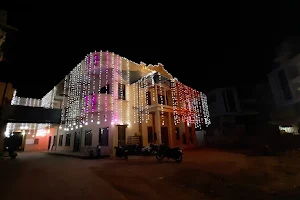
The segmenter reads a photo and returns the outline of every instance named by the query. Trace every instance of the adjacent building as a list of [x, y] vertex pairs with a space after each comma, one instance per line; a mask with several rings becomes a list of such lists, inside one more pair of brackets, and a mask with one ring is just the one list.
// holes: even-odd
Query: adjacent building
[[7, 12], [3, 10], [0, 10], [0, 62], [3, 61], [4, 55], [3, 45], [6, 40], [7, 32], [12, 31], [16, 31], [17, 29], [7, 24]]
[[50, 150], [73, 151], [87, 151], [99, 144], [102, 145], [102, 154], [113, 154], [113, 147], [119, 144], [138, 144], [147, 145], [151, 143], [159, 144], [163, 143], [172, 147], [179, 146], [183, 148], [191, 148], [197, 146], [196, 129], [202, 129], [210, 125], [210, 119], [207, 102], [207, 98], [205, 94], [183, 84], [169, 73], [161, 64], [153, 65], [139, 64], [113, 53], [100, 51], [88, 54], [63, 80], [41, 99], [20, 98], [15, 95], [12, 101], [12, 105], [23, 105], [62, 109], [61, 116], [61, 121], [60, 125], [46, 124], [20, 124], [8, 123], [6, 131], [6, 137], [16, 133], [23, 135], [23, 144], [24, 150]]
[[5, 123], [3, 119], [3, 106], [9, 105], [13, 97], [14, 89], [12, 84], [10, 83], [8, 83], [0, 82], [0, 157], [3, 151], [4, 137], [5, 139], [3, 132], [4, 134], [5, 128]]
[[257, 107], [256, 109], [257, 102], [255, 97], [255, 93], [244, 87], [240, 88], [236, 87], [226, 87], [224, 88], [218, 88], [211, 90], [208, 94], [208, 103], [210, 110], [210, 114], [212, 122], [212, 127], [218, 127], [223, 126], [227, 124], [233, 124], [231, 125], [240, 124], [244, 124], [246, 118], [249, 118], [249, 116], [255, 116], [258, 112]]
[[274, 107], [271, 90], [268, 83], [261, 83], [250, 86], [243, 86], [218, 88], [208, 92], [208, 104], [210, 112], [211, 122], [210, 129], [207, 130], [205, 144], [226, 144], [241, 143], [242, 140], [245, 140], [246, 136], [257, 136], [276, 135], [279, 131], [270, 124], [270, 113]]
[[300, 54], [294, 54], [284, 59], [276, 59], [276, 67], [270, 72], [268, 76], [271, 87], [274, 100], [276, 105], [276, 109], [271, 114], [272, 119], [271, 123], [278, 125], [282, 133], [299, 134], [300, 110]]

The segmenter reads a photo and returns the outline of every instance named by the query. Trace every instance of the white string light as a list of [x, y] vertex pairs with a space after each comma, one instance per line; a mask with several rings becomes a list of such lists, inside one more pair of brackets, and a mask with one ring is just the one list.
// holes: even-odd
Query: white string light
[[81, 63], [80, 68], [80, 76], [81, 92], [81, 110], [80, 108], [81, 112], [80, 123], [79, 127], [82, 127], [84, 125], [85, 121], [85, 74], [84, 76], [85, 72], [85, 62], [84, 59]]
[[116, 59], [116, 64], [115, 69], [116, 73], [115, 80], [116, 84], [116, 88], [117, 88], [115, 92], [115, 108], [114, 119], [114, 123], [119, 123], [118, 119], [119, 117], [119, 107], [118, 109], [119, 105], [119, 93], [120, 89], [119, 82], [120, 77], [119, 76], [119, 69], [120, 61], [121, 57], [118, 55]]
[[[25, 123], [24, 127], [23, 124], [21, 129], [28, 129], [28, 123]], [[26, 98], [25, 106], [29, 106], [29, 98]]]
[[69, 101], [70, 99], [69, 105], [69, 109], [70, 117], [69, 121], [70, 121], [69, 125], [71, 130], [73, 130], [73, 126], [76, 125], [75, 119], [76, 117], [75, 111], [76, 113], [76, 108], [74, 107], [75, 103], [75, 86], [76, 88], [74, 81], [75, 83], [74, 79], [75, 77], [74, 68], [70, 73], [69, 75], [70, 79], [69, 77], [70, 87], [70, 96]]
[[96, 59], [95, 55], [96, 57], [96, 51], [93, 55], [92, 53], [92, 70], [93, 70], [92, 74], [93, 78], [92, 85], [92, 90], [91, 105], [91, 123], [95, 122], [94, 121], [95, 104], [96, 97], [95, 95], [96, 87], [95, 83], [96, 84], [95, 76], [96, 74]]
[[[90, 113], [91, 109], [91, 84], [92, 86], [91, 81], [92, 65], [92, 53], [90, 53], [88, 57], [88, 82], [87, 82], [88, 84], [87, 89], [88, 87], [87, 103], [87, 109], [88, 111], [87, 116], [87, 120], [86, 125], [88, 125], [87, 122], [88, 122], [90, 117], [91, 117], [89, 113]], [[91, 121], [92, 123], [92, 118]]]
[[162, 78], [160, 72], [159, 75], [159, 85], [160, 99], [161, 116], [162, 123], [163, 127], [165, 125], [164, 116], [163, 100], [163, 96], [162, 85]]
[[79, 127], [81, 124], [81, 106], [80, 102], [81, 96], [82, 87], [81, 70], [81, 64], [78, 64], [76, 68], [76, 86], [77, 84], [76, 91], [76, 127], [74, 128], [78, 129], [78, 125]]
[[207, 100], [207, 96], [203, 93], [202, 92], [200, 93], [201, 97], [202, 106], [203, 110], [204, 120], [205, 125], [207, 126], [211, 124], [208, 107]]
[[88, 125], [88, 97], [89, 99], [88, 94], [88, 70], [89, 72], [88, 67], [88, 59], [86, 55], [84, 63], [84, 101], [83, 99], [84, 103], [84, 125]]
[[114, 121], [114, 103], [115, 99], [114, 99], [115, 97], [114, 90], [115, 92], [114, 87], [115, 78], [114, 80], [115, 67], [114, 64], [115, 66], [115, 55], [113, 52], [111, 55], [111, 95], [112, 93], [111, 100], [111, 122], [113, 125]]
[[[33, 102], [34, 102], [32, 98], [30, 98], [29, 101], [29, 106], [32, 107], [33, 107]], [[33, 124], [31, 122], [29, 125], [29, 129], [28, 133], [29, 135], [32, 128]]]
[[68, 75], [67, 80], [68, 87], [67, 92], [67, 99], [66, 114], [66, 129], [68, 132], [70, 125], [71, 127], [70, 121], [71, 115], [70, 106], [71, 96], [70, 98], [71, 92], [71, 86], [70, 75]]
[[126, 63], [127, 77], [126, 95], [127, 97], [127, 125], [131, 124], [130, 123], [130, 87], [129, 89], [130, 83], [130, 72], [129, 65], [129, 61], [130, 60], [126, 59]]
[[101, 110], [100, 112], [101, 106], [100, 108], [101, 104], [101, 90], [102, 84], [101, 80], [103, 79], [101, 79], [102, 73], [102, 51], [100, 51], [99, 56], [99, 73], [98, 88], [98, 96], [97, 111], [98, 111], [97, 116], [97, 124], [100, 124], [100, 114]]
[[108, 105], [108, 101], [107, 97], [108, 93], [108, 76], [109, 60], [109, 53], [110, 52], [106, 51], [106, 63], [105, 78], [106, 91], [105, 100], [105, 113], [104, 120], [106, 123], [107, 119]]
[[201, 125], [200, 116], [201, 111], [199, 107], [199, 97], [197, 92], [195, 89], [194, 93], [195, 105], [196, 109], [195, 107], [196, 111], [195, 118], [195, 128], [200, 128]]
[[137, 96], [138, 100], [138, 104], [139, 112], [138, 111], [139, 122], [141, 125], [142, 121], [142, 108], [141, 101], [142, 103], [141, 92], [141, 80], [139, 80], [138, 83], [138, 98]]
[[120, 58], [119, 62], [120, 62], [119, 66], [119, 70], [120, 84], [121, 88], [119, 89], [121, 89], [120, 93], [121, 97], [120, 104], [120, 121], [122, 125], [123, 123], [123, 94], [124, 96], [123, 91], [123, 79], [122, 75], [123, 65], [122, 58]]
[[63, 121], [65, 121], [65, 116], [66, 112], [65, 107], [65, 97], [67, 94], [66, 95], [67, 81], [67, 77], [66, 75], [64, 79], [63, 92], [63, 96], [61, 108], [62, 108], [61, 115], [61, 121], [59, 129], [60, 128], [61, 130], [62, 126]]
[[144, 82], [145, 78], [144, 76], [141, 80], [140, 85], [141, 89], [140, 90], [141, 110], [141, 117], [143, 122], [145, 119], [145, 105], [144, 107], [145, 101], [145, 96], [144, 98], [145, 92], [145, 87]]
[[147, 124], [149, 120], [149, 107], [148, 103], [149, 99], [148, 90], [149, 92], [148, 87], [148, 85], [147, 78], [144, 78], [144, 94], [145, 98], [144, 96], [145, 102], [145, 120]]
[[173, 110], [174, 123], [175, 125], [179, 124], [178, 118], [177, 103], [177, 98], [178, 98], [176, 90], [177, 90], [176, 87], [176, 83], [174, 79], [172, 79], [171, 82], [171, 92], [172, 96]]
[[134, 111], [133, 120], [135, 124], [136, 122], [136, 111], [137, 113], [136, 108], [136, 96], [137, 98], [136, 91], [136, 83], [134, 83], [132, 87], [133, 87], [133, 107]]

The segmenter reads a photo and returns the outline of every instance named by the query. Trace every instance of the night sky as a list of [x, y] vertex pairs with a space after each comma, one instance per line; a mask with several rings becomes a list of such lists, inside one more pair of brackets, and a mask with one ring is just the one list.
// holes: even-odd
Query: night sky
[[272, 68], [272, 63], [277, 47], [285, 37], [299, 35], [299, 16], [297, 6], [284, 3], [277, 5], [218, 5], [212, 2], [212, 5], [173, 5], [167, 9], [162, 7], [156, 7], [154, 11], [149, 11], [154, 5], [144, 5], [142, 10], [135, 8], [128, 10], [124, 9], [120, 12], [91, 5], [80, 10], [74, 7], [62, 6], [57, 7], [53, 6], [36, 7], [28, 5], [8, 6], [3, 7], [9, 11], [8, 24], [16, 26], [20, 31], [8, 34], [6, 44], [6, 62], [1, 64], [0, 80], [12, 82], [18, 91], [18, 96], [34, 97], [40, 98], [50, 90], [78, 63], [82, 60], [87, 53], [97, 50], [109, 50], [138, 63], [142, 61], [148, 64], [162, 63], [171, 74], [187, 85], [205, 92], [217, 87], [241, 85], [243, 84], [250, 85], [268, 80], [266, 75]]

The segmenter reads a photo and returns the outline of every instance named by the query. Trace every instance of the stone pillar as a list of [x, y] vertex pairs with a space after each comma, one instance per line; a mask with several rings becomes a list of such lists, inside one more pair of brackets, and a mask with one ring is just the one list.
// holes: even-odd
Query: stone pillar
[[193, 143], [194, 147], [198, 146], [197, 136], [196, 135], [195, 124], [192, 124], [192, 134], [191, 132], [193, 139]]
[[168, 105], [167, 102], [168, 102], [167, 99], [167, 93], [165, 88], [163, 87], [164, 92], [163, 90], [164, 94], [164, 101], [165, 103], [163, 104]]
[[155, 132], [157, 136], [157, 143], [160, 144], [161, 144], [162, 140], [161, 139], [161, 125], [160, 112], [161, 111], [157, 110], [155, 112], [155, 118], [154, 116], [155, 122]]
[[171, 148], [175, 146], [174, 143], [174, 134], [175, 130], [174, 128], [174, 124], [172, 120], [172, 117], [170, 112], [168, 112], [168, 129], [169, 141], [169, 145]]
[[155, 84], [153, 89], [154, 91], [153, 90], [155, 98], [154, 101], [152, 98], [152, 101], [156, 102], [151, 105], [155, 105], [158, 104], [158, 98], [157, 89], [157, 85]]
[[185, 131], [187, 144], [190, 148], [191, 145], [190, 136], [189, 128], [186, 121], [185, 123], [184, 121]]

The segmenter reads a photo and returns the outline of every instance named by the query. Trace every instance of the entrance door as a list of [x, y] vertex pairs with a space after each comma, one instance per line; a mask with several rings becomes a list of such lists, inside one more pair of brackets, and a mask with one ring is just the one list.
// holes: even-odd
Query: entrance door
[[51, 136], [49, 136], [48, 145], [48, 150], [50, 150], [51, 142]]
[[124, 125], [119, 125], [118, 128], [118, 142], [121, 144], [119, 145], [124, 145], [126, 142], [126, 126]]
[[153, 143], [154, 141], [153, 131], [153, 127], [148, 126], [147, 128], [148, 132], [148, 143]]
[[162, 143], [166, 145], [167, 146], [169, 146], [168, 131], [168, 127], [161, 127], [161, 137]]
[[75, 152], [80, 151], [81, 139], [81, 133], [77, 132], [75, 132], [74, 140], [73, 151]]
[[14, 140], [13, 143], [16, 149], [18, 150], [22, 150], [23, 138], [23, 136], [21, 132], [14, 132], [14, 135], [12, 136], [12, 140]]

